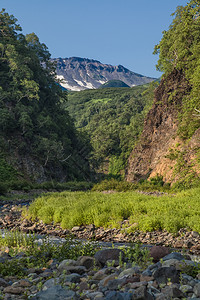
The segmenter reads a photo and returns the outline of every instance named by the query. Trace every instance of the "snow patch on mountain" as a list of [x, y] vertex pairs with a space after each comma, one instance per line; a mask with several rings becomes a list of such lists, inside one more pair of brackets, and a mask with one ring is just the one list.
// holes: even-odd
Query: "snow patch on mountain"
[[124, 82], [129, 86], [134, 86], [143, 84], [148, 83], [156, 79], [154, 78], [147, 77], [133, 72], [122, 66], [123, 65], [114, 66], [106, 64], [102, 64], [100, 61], [85, 58], [75, 57], [68, 58], [56, 58], [51, 60], [57, 63], [57, 66], [56, 70], [57, 74], [57, 78], [61, 79], [60, 85], [65, 88], [72, 91], [78, 91], [88, 89], [94, 89], [98, 88], [103, 84], [111, 80], [119, 80]]

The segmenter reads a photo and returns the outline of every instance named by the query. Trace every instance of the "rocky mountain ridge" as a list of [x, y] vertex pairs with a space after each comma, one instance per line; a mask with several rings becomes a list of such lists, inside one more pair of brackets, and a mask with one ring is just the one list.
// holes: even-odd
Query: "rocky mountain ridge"
[[155, 80], [155, 78], [147, 77], [133, 72], [122, 66], [123, 65], [113, 66], [108, 64], [104, 64], [96, 60], [85, 58], [73, 57], [68, 58], [55, 58], [51, 61], [56, 63], [57, 78], [61, 80], [60, 85], [68, 90], [74, 91], [78, 91], [88, 89], [94, 89], [98, 88], [103, 84], [111, 80], [120, 80], [127, 84], [127, 85], [131, 87], [137, 85], [141, 85]]

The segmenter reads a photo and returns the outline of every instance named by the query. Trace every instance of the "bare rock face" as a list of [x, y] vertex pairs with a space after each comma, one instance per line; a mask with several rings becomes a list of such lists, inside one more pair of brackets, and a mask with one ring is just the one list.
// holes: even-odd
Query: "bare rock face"
[[56, 63], [56, 70], [57, 76], [61, 81], [61, 86], [68, 90], [74, 91], [78, 91], [88, 89], [94, 89], [99, 88], [103, 84], [111, 80], [118, 80], [122, 81], [129, 86], [132, 86], [144, 84], [152, 81], [156, 78], [147, 77], [133, 72], [122, 66], [123, 65], [113, 66], [108, 64], [104, 64], [96, 60], [86, 58], [74, 57], [68, 58], [55, 58], [51, 60]]
[[[177, 179], [173, 172], [176, 161], [171, 159], [170, 158], [170, 150], [175, 149], [181, 151], [185, 150], [187, 153], [187, 159], [188, 163], [195, 158], [194, 148], [200, 144], [200, 130], [197, 130], [187, 146], [183, 142], [177, 135], [178, 123], [178, 112], [181, 107], [182, 99], [190, 90], [189, 84], [182, 73], [176, 70], [174, 70], [166, 79], [162, 79], [160, 84], [156, 90], [155, 89], [154, 103], [146, 118], [143, 131], [139, 142], [130, 155], [126, 172], [126, 179], [129, 181], [136, 181], [150, 177], [154, 177], [158, 174], [163, 176], [164, 181], [169, 182], [175, 182]], [[195, 173], [199, 171], [194, 169]]]

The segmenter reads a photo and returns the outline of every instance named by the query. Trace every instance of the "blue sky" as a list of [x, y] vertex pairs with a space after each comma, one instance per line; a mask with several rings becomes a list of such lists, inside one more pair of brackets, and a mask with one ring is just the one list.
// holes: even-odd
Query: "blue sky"
[[158, 77], [161, 75], [155, 68], [158, 57], [152, 54], [154, 47], [161, 39], [163, 30], [167, 30], [172, 20], [171, 15], [179, 5], [186, 5], [189, 1], [181, 0], [94, 0], [22, 0], [0, 0], [1, 8], [5, 8], [8, 13], [14, 15], [23, 29], [23, 34], [34, 32], [37, 34], [41, 42], [45, 43], [48, 47], [52, 57], [68, 57], [75, 56], [96, 59], [103, 63], [115, 65], [122, 65], [133, 71], [147, 76]]

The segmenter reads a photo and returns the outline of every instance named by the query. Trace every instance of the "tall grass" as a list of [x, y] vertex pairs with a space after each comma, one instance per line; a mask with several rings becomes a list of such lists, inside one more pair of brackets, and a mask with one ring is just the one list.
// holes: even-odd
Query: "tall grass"
[[121, 223], [124, 219], [129, 219], [130, 223], [134, 223], [134, 230], [137, 229], [144, 231], [149, 231], [166, 229], [170, 232], [176, 232], [181, 228], [187, 228], [195, 231], [200, 232], [200, 187], [186, 191], [179, 192], [175, 196], [169, 195], [165, 195], [161, 197], [144, 195], [136, 192], [128, 192], [105, 194], [98, 192], [72, 192], [50, 193], [37, 198], [30, 206], [26, 213], [28, 217], [38, 218], [47, 223], [55, 222], [61, 224], [62, 228], [71, 228], [74, 226], [93, 224], [96, 226], [110, 227], [120, 227]]

